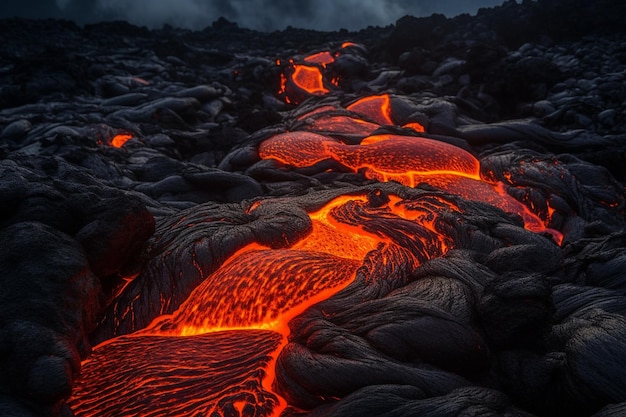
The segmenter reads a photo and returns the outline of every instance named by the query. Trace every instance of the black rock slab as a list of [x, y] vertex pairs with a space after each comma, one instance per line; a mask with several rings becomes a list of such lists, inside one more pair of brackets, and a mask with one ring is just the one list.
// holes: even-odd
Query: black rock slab
[[91, 270], [85, 253], [80, 244], [68, 235], [42, 223], [20, 222], [4, 228], [0, 232], [0, 247], [4, 248], [0, 254], [0, 280], [2, 287], [0, 307], [1, 338], [2, 353], [0, 359], [2, 391], [11, 395], [42, 415], [57, 414], [70, 394], [73, 384], [80, 371], [80, 361], [90, 353], [90, 345], [87, 338], [94, 326], [99, 306], [100, 281]]

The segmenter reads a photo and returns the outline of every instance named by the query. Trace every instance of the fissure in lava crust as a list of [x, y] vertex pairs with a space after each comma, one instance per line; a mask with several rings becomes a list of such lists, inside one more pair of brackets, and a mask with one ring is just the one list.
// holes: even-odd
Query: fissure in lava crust
[[[623, 33], [565, 41], [567, 29], [535, 38], [526, 30], [515, 39], [502, 25], [504, 15], [541, 22], [543, 10], [562, 2], [505, 2], [473, 17], [402, 19], [393, 27], [325, 34], [291, 29], [264, 36], [221, 20], [201, 32], [102, 24], [77, 28], [69, 23], [2, 21], [0, 57], [13, 57], [0, 67], [0, 284], [0, 415], [28, 417], [199, 416], [347, 417], [390, 416], [613, 417], [626, 414], [626, 194], [622, 166], [626, 161]], [[36, 54], [21, 49], [22, 23], [37, 33]], [[63, 41], [76, 50], [56, 57]], [[297, 44], [321, 46], [303, 53]], [[57, 29], [61, 38], [49, 35], [46, 24]], [[562, 13], [584, 13], [568, 4]]]

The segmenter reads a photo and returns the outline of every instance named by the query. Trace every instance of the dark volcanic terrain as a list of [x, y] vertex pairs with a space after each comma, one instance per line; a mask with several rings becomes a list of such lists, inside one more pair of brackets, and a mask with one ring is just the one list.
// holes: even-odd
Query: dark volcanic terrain
[[69, 21], [8, 19], [0, 23], [0, 416], [387, 416], [616, 417], [626, 415], [626, 49], [625, 5], [618, 1], [526, 0], [453, 18], [407, 16], [387, 27], [370, 27], [357, 32], [319, 32], [292, 28], [272, 33], [253, 32], [221, 18], [200, 32], [166, 27], [154, 31], [117, 21], [80, 27]]

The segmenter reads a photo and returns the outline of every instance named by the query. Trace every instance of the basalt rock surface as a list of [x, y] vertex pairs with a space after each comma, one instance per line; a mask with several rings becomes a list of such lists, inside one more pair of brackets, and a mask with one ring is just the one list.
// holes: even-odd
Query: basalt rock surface
[[344, 416], [478, 415], [612, 417], [622, 415], [626, 406], [626, 106], [626, 37], [621, 20], [624, 6], [609, 2], [541, 0], [506, 3], [473, 16], [404, 18], [389, 27], [324, 33], [290, 28], [276, 33], [256, 33], [221, 19], [198, 32], [166, 27], [154, 31], [117, 21], [81, 27], [70, 22], [9, 19], [0, 24], [0, 414], [9, 416], [220, 415]]

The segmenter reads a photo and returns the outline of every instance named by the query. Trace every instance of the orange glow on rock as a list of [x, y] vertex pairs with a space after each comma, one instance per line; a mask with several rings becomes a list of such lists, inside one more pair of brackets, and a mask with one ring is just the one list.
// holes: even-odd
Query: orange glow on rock
[[331, 53], [327, 51], [321, 51], [323, 52], [316, 53], [308, 56], [304, 58], [304, 61], [310, 63], [322, 65], [324, 67], [329, 64], [334, 62], [335, 60]]
[[300, 88], [310, 94], [315, 95], [323, 95], [328, 93], [330, 91], [324, 86], [323, 77], [319, 68], [318, 67], [301, 65], [294, 65], [294, 71], [292, 78], [293, 82]]
[[315, 119], [307, 128], [313, 131], [356, 135], [362, 137], [368, 136], [381, 126], [380, 125], [349, 116], [338, 116], [328, 116]]
[[[288, 249], [269, 249], [256, 244], [246, 246], [230, 257], [219, 269], [204, 280], [173, 315], [159, 317], [148, 329], [147, 333], [188, 336], [226, 330], [255, 329], [285, 331], [287, 322], [307, 307], [332, 295], [351, 281], [362, 259], [381, 242], [381, 238], [360, 228], [342, 223], [331, 214], [333, 210], [343, 205], [352, 203], [367, 204], [365, 196], [343, 196], [335, 199], [317, 211], [310, 214], [312, 229], [308, 236]], [[237, 307], [233, 309], [233, 294], [236, 294]]]
[[328, 158], [330, 156], [326, 146], [330, 143], [338, 143], [332, 139], [316, 133], [299, 132], [289, 132], [277, 135], [262, 142], [259, 147], [259, 154], [262, 159], [275, 159], [285, 164], [297, 167], [307, 167]]
[[290, 104], [298, 104], [310, 96], [321, 96], [329, 93], [330, 91], [325, 83], [324, 77], [319, 66], [315, 65], [309, 65], [295, 64], [292, 59], [280, 75], [280, 84], [278, 94], [284, 101]]
[[346, 108], [348, 110], [367, 117], [381, 125], [395, 125], [391, 119], [390, 96], [387, 94], [377, 96], [370, 96], [362, 98], [351, 104]]
[[424, 126], [417, 122], [412, 122], [404, 125], [401, 127], [414, 130], [416, 132], [421, 133], [425, 132], [425, 130]]
[[119, 148], [123, 146], [126, 142], [132, 138], [133, 138], [133, 135], [125, 133], [121, 134], [118, 134], [114, 136], [111, 140], [111, 145], [117, 148]]
[[280, 85], [278, 93], [280, 94], [284, 94], [286, 91], [286, 85], [287, 79], [284, 74], [281, 73], [280, 76]]
[[297, 117], [297, 120], [304, 120], [312, 117], [313, 116], [320, 115], [324, 113], [329, 112], [335, 111], [338, 109], [334, 106], [330, 105], [320, 105], [312, 110], [305, 113]]

